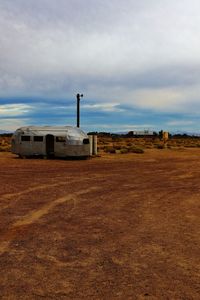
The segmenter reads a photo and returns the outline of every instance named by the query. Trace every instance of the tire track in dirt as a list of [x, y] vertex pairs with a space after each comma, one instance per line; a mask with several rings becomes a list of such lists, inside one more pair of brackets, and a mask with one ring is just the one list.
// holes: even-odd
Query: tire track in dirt
[[[65, 179], [67, 180], [63, 181], [59, 181], [59, 183], [42, 184], [42, 185], [37, 186], [28, 188], [22, 191], [13, 193], [9, 193], [2, 195], [0, 199], [3, 200], [9, 200], [14, 197], [19, 196], [32, 192], [40, 190], [47, 188], [56, 187], [63, 185], [67, 185], [65, 184], [68, 183], [72, 184], [78, 182], [88, 181], [89, 180], [94, 179], [94, 175], [92, 178], [87, 176], [88, 177], [84, 176], [84, 178], [82, 178], [78, 177], [77, 179], [73, 179], [70, 177]], [[98, 178], [102, 178], [102, 177], [101, 173], [100, 175], [95, 174], [95, 179]]]
[[51, 202], [42, 206], [40, 209], [32, 211], [19, 220], [12, 224], [6, 233], [1, 236], [0, 241], [0, 255], [1, 255], [8, 250], [11, 241], [19, 234], [26, 231], [28, 228], [28, 226], [36, 222], [45, 215], [49, 213], [53, 208], [61, 204], [71, 201], [73, 201], [74, 204], [72, 210], [74, 210], [76, 206], [78, 199], [78, 197], [86, 194], [93, 191], [100, 189], [101, 188], [97, 187], [93, 186], [94, 187], [91, 187], [81, 191], [75, 192], [73, 194], [69, 194], [62, 197], [58, 198]]
[[[12, 193], [5, 194], [1, 196], [1, 199], [3, 199], [7, 200], [17, 196], [19, 196], [32, 192], [40, 190], [47, 188], [56, 187], [62, 185], [66, 185], [66, 181], [62, 181], [58, 183], [45, 184], [34, 187], [31, 187], [24, 190], [20, 192]], [[73, 180], [70, 177], [70, 184], [72, 183], [79, 182], [80, 180], [80, 178]], [[84, 181], [90, 179], [89, 177], [83, 177], [85, 178], [80, 181]]]
[[62, 183], [58, 183], [54, 184], [45, 184], [35, 187], [27, 188], [26, 190], [19, 192], [14, 193], [10, 193], [2, 195], [1, 199], [3, 199], [8, 200], [14, 197], [20, 196], [30, 192], [32, 192], [40, 190], [51, 187], [55, 187], [59, 185], [62, 185]]
[[[93, 176], [85, 176], [83, 177], [84, 178], [78, 177], [74, 179], [74, 177], [66, 177], [65, 181], [59, 179], [60, 181], [56, 183], [43, 184], [32, 187], [28, 187], [28, 188], [23, 190], [23, 191], [12, 193], [7, 193], [0, 196], [0, 200], [9, 200], [12, 198], [23, 195], [28, 193], [37, 191], [42, 190], [46, 188], [56, 187], [64, 185], [68, 184], [66, 183], [72, 184], [78, 182], [90, 181], [98, 178], [102, 179], [102, 174], [93, 174]], [[119, 175], [117, 174], [112, 174], [112, 178], [116, 177], [117, 179]], [[110, 177], [109, 173], [108, 175], [104, 174], [103, 177], [105, 178], [106, 176]], [[63, 180], [63, 177], [62, 178]], [[1, 207], [2, 209], [2, 206]]]
[[[91, 181], [91, 177], [85, 177], [81, 179], [79, 178], [75, 179], [67, 178], [67, 180], [63, 181], [58, 182], [60, 183], [43, 184], [38, 186], [28, 188], [22, 191], [14, 193], [10, 193], [2, 195], [0, 198], [0, 203], [2, 199], [2, 202], [0, 207], [0, 211], [4, 209], [9, 207], [11, 203], [12, 205], [13, 203], [13, 201], [18, 201], [17, 197], [18, 197], [34, 192], [41, 191], [45, 189], [56, 187], [66, 186], [67, 183], [71, 184], [70, 185], [78, 182]], [[95, 176], [96, 179], [98, 177], [101, 178], [100, 174], [99, 176]], [[12, 200], [12, 203], [10, 201], [8, 200]], [[5, 204], [2, 204], [3, 203]]]

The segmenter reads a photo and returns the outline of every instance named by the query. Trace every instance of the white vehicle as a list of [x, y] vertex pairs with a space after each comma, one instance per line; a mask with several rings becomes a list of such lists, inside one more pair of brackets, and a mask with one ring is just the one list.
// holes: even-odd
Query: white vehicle
[[40, 156], [47, 157], [88, 157], [90, 154], [90, 147], [88, 135], [81, 130], [80, 128], [68, 126], [59, 127], [47, 126], [31, 126], [27, 127], [22, 127], [16, 130], [12, 137], [12, 144], [11, 149], [12, 153], [16, 154], [22, 157]]

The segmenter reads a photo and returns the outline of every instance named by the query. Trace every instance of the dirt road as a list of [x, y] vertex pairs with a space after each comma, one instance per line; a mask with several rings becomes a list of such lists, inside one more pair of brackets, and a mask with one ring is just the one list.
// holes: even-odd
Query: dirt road
[[0, 153], [0, 177], [1, 181], [0, 202], [0, 299], [102, 299], [199, 299], [200, 289], [200, 149], [188, 149], [183, 151], [163, 150], [148, 150], [145, 154], [109, 155], [84, 161], [76, 161], [27, 159], [22, 160], [9, 153]]

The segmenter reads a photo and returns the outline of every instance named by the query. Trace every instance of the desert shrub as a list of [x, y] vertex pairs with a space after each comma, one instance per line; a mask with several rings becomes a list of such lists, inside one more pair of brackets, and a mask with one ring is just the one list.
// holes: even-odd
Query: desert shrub
[[112, 154], [116, 153], [114, 148], [113, 148], [109, 150], [109, 153], [113, 153]]
[[5, 152], [10, 151], [11, 144], [10, 143], [10, 139], [6, 137], [2, 137], [4, 138], [0, 138], [0, 150], [1, 152]]
[[141, 148], [136, 148], [131, 151], [134, 153], [143, 154], [144, 152], [145, 151]]
[[145, 148], [149, 148], [149, 149], [153, 148], [153, 143], [151, 142], [146, 142], [144, 145]]
[[166, 147], [162, 144], [157, 144], [156, 147], [158, 149], [164, 149]]
[[112, 139], [112, 141], [119, 142], [122, 140], [118, 137], [113, 136]]
[[129, 152], [127, 148], [123, 148], [120, 150], [121, 154], [124, 154]]
[[121, 150], [115, 150], [116, 155], [117, 154], [121, 154]]
[[154, 140], [154, 142], [155, 144], [160, 142], [160, 139], [156, 137]]
[[10, 145], [6, 144], [2, 145], [0, 145], [0, 152], [6, 152], [10, 151]]
[[101, 141], [102, 144], [107, 145], [110, 143], [107, 141]]
[[153, 147], [153, 145], [152, 144], [149, 144], [145, 145], [145, 148], [148, 149], [152, 149]]
[[115, 148], [110, 146], [104, 148], [105, 152], [110, 153], [115, 153]]
[[193, 148], [197, 146], [193, 144], [188, 144], [183, 147], [189, 148]]
[[122, 148], [122, 146], [121, 145], [117, 145], [113, 147], [117, 150], [121, 150]]
[[141, 147], [130, 147], [129, 150], [129, 152], [133, 153], [137, 153], [141, 154], [145, 152], [144, 151]]

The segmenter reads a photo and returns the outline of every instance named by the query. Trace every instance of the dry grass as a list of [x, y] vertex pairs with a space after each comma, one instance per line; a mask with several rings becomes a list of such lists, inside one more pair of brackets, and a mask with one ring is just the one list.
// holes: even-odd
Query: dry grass
[[185, 138], [172, 138], [170, 139], [165, 143], [157, 137], [153, 138], [121, 138], [105, 137], [101, 137], [101, 135], [98, 139], [98, 149], [100, 153], [105, 153], [103, 152], [110, 153], [126, 153], [130, 152], [135, 153], [142, 153], [147, 149], [174, 149], [191, 148], [195, 148], [200, 147], [200, 138], [195, 137]]
[[0, 151], [3, 152], [9, 152], [11, 147], [11, 138], [9, 137], [0, 136]]

